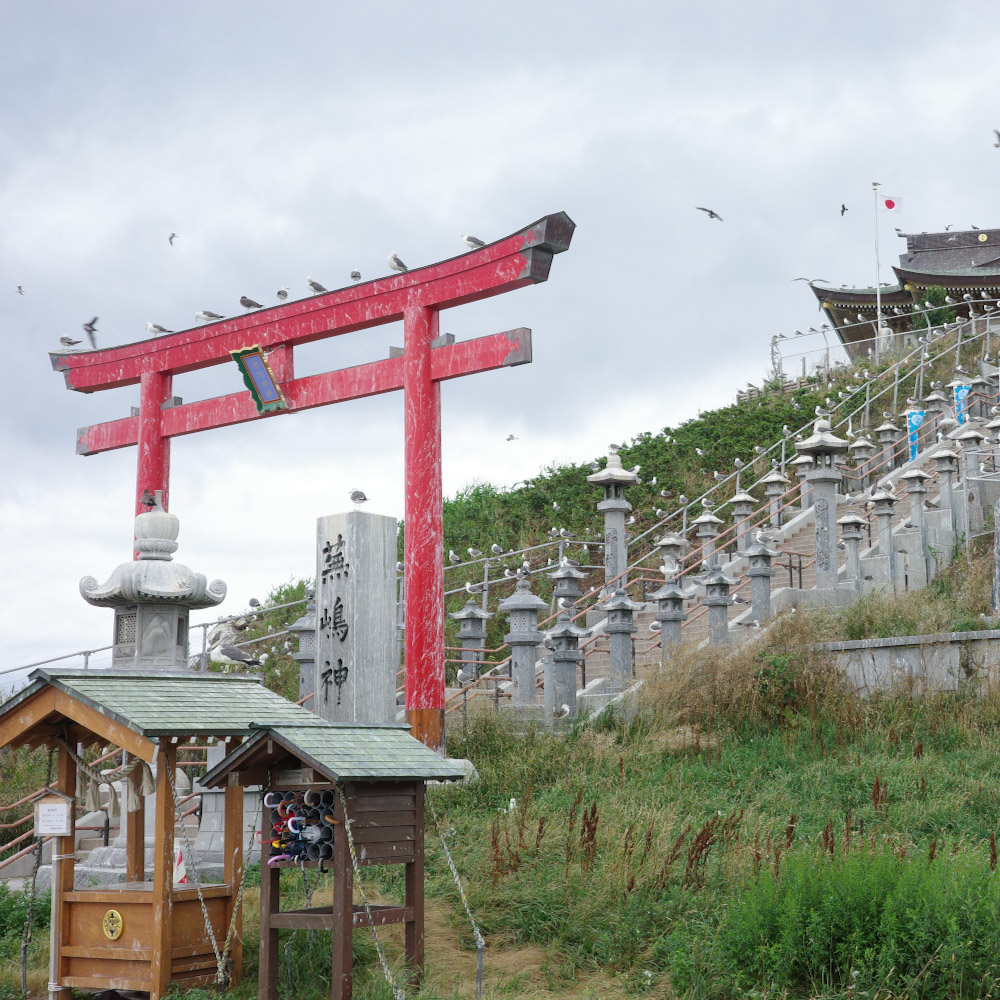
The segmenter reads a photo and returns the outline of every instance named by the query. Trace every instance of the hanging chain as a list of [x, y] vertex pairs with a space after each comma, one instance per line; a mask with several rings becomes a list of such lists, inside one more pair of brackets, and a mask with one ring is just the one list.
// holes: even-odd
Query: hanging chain
[[[428, 797], [427, 803], [434, 821], [448, 865], [450, 869], [463, 905], [470, 921], [477, 950], [476, 1000], [482, 997], [482, 985], [485, 942], [474, 918], [469, 904], [458, 872], [446, 842], [446, 835], [442, 828], [432, 803]], [[453, 835], [453, 829], [448, 835]]]
[[[27, 994], [27, 949], [32, 937], [32, 928], [33, 912], [36, 896], [37, 877], [42, 858], [44, 841], [38, 834], [36, 829], [34, 838], [35, 842], [35, 856], [31, 878], [31, 886], [21, 948], [22, 980], [22, 992]], [[45, 783], [44, 787], [48, 789], [52, 781], [53, 760], [56, 747], [54, 743], [49, 748]]]
[[[339, 784], [335, 786], [340, 800], [344, 816], [344, 826], [356, 884], [361, 895], [364, 908], [372, 932], [377, 953], [382, 970], [396, 1000], [405, 1000], [405, 992], [395, 984], [390, 967], [378, 935], [368, 899], [361, 878], [360, 868], [351, 831], [352, 820], [348, 817], [346, 800], [342, 789]], [[345, 905], [350, 905], [352, 901], [346, 900]]]

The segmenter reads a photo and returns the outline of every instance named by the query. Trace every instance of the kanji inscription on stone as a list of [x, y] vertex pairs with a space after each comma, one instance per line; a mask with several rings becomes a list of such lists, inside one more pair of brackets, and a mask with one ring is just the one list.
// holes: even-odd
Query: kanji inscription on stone
[[317, 519], [317, 605], [316, 696], [305, 704], [328, 721], [351, 723], [388, 723], [396, 721], [397, 647], [395, 642], [396, 558], [396, 520], [358, 510]]

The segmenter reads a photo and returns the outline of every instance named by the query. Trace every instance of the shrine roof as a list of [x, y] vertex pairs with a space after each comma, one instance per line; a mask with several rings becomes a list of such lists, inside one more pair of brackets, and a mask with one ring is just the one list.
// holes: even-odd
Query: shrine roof
[[397, 780], [401, 779], [458, 780], [466, 773], [457, 763], [444, 759], [411, 735], [406, 725], [366, 726], [334, 724], [317, 718], [318, 725], [252, 725], [253, 734], [205, 775], [201, 783], [208, 787], [222, 785], [229, 774], [252, 768], [289, 767], [291, 757], [333, 783], [343, 780]]
[[146, 738], [164, 737], [246, 735], [253, 723], [295, 724], [301, 727], [323, 723], [314, 714], [267, 689], [258, 677], [216, 673], [144, 675], [113, 672], [40, 670], [32, 671], [28, 685], [0, 706], [0, 720], [5, 719], [21, 705], [47, 686], [63, 692], [109, 719]]

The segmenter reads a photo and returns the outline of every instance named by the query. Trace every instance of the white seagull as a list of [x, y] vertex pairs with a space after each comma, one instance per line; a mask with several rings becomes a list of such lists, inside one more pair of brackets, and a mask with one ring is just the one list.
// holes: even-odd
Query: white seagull
[[223, 319], [222, 315], [210, 310], [200, 310], [194, 314], [195, 319], [200, 322], [205, 322]]
[[307, 275], [306, 280], [307, 284], [314, 294], [326, 293], [329, 290], [319, 282]]
[[478, 249], [486, 246], [485, 242], [475, 236], [468, 234], [463, 234], [459, 237], [467, 247], [471, 249]]
[[88, 338], [92, 349], [96, 349], [96, 341], [94, 336], [97, 331], [96, 324], [98, 320], [98, 316], [94, 316], [92, 319], [81, 325]]
[[25, 292], [24, 293], [24, 289], [22, 285], [18, 285], [16, 289], [16, 293], [23, 296]]
[[359, 508], [361, 504], [365, 503], [368, 499], [364, 492], [359, 489], [352, 489], [349, 494], [349, 498], [355, 505], [355, 509]]
[[388, 256], [387, 261], [390, 268], [395, 271], [400, 272], [406, 272], [408, 269], [404, 262], [399, 257], [397, 251], [392, 251]]
[[252, 657], [245, 651], [234, 645], [221, 642], [209, 648], [209, 657], [212, 661], [230, 666], [241, 666], [245, 667], [262, 666], [262, 660]]
[[146, 331], [154, 336], [154, 337], [165, 333], [173, 333], [173, 331], [151, 322], [147, 322], [145, 325]]
[[242, 295], [239, 300], [241, 305], [247, 312], [251, 309], [258, 309], [263, 308], [261, 304], [245, 295]]
[[276, 295], [279, 301], [283, 302], [287, 299], [288, 295], [288, 286], [283, 286], [277, 291]]
[[171, 232], [168, 237], [168, 243], [172, 246], [175, 239], [177, 238], [178, 234], [174, 232]]
[[350, 278], [355, 284], [360, 282], [362, 278], [361, 273], [359, 269], [355, 268], [350, 273]]
[[62, 346], [67, 347], [72, 347], [82, 342], [74, 339], [68, 336], [63, 336], [59, 338], [59, 342]]

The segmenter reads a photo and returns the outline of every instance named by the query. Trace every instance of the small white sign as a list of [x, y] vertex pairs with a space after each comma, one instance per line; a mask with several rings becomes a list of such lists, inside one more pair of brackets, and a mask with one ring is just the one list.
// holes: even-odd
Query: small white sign
[[35, 806], [35, 835], [39, 837], [50, 836], [68, 836], [71, 832], [71, 817], [72, 802], [59, 796], [47, 796], [36, 801]]

